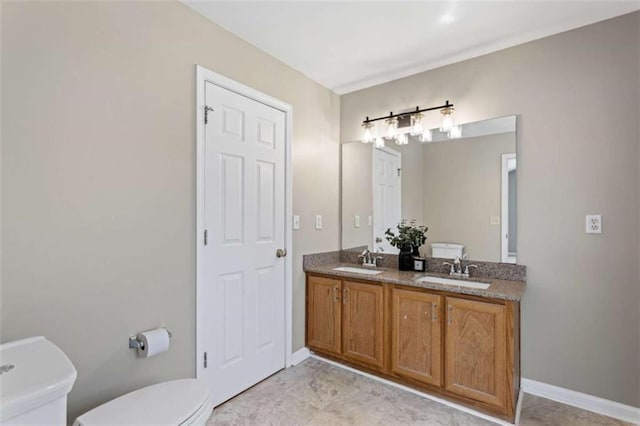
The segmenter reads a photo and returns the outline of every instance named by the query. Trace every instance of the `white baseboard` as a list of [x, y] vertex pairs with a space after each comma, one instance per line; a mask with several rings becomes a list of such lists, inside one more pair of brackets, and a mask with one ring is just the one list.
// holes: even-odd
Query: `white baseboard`
[[294, 366], [300, 363], [311, 356], [311, 354], [308, 348], [305, 347], [293, 353], [291, 357], [291, 365]]
[[562, 403], [625, 421], [636, 424], [640, 424], [640, 408], [630, 406], [598, 397], [563, 388], [529, 379], [522, 378], [521, 383], [522, 390], [527, 393], [545, 398]]

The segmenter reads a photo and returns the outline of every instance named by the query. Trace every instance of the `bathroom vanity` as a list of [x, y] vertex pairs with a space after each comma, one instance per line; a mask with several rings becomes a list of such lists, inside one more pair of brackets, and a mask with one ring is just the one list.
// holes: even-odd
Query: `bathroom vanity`
[[421, 281], [422, 277], [437, 277], [442, 282], [443, 275], [400, 271], [389, 268], [378, 268], [375, 273], [360, 273], [354, 264], [331, 263], [320, 265], [306, 265], [306, 344], [309, 349], [323, 356], [359, 369], [440, 397], [467, 405], [474, 409], [513, 422], [520, 388], [520, 300], [525, 288], [524, 282], [495, 279], [482, 279], [468, 287], [463, 280], [460, 286], [438, 283], [439, 280]]
[[[341, 140], [341, 251], [305, 256], [306, 288], [306, 345], [320, 355], [407, 386], [466, 405], [476, 410], [514, 422], [520, 386], [520, 302], [526, 282], [526, 267], [517, 264], [517, 133], [517, 116], [510, 115], [460, 125], [461, 133], [455, 136], [431, 128], [432, 140], [423, 141], [411, 135], [410, 127], [398, 128], [398, 132], [407, 134], [408, 143], [398, 144], [388, 140], [383, 145]], [[398, 271], [398, 250], [386, 237], [403, 221], [427, 228], [427, 242], [419, 247], [419, 262], [415, 269], [424, 270], [421, 262], [426, 262], [426, 272]], [[383, 268], [361, 269], [364, 253], [373, 253], [374, 264]], [[473, 269], [472, 280], [454, 281], [447, 273], [468, 277], [469, 267]]]

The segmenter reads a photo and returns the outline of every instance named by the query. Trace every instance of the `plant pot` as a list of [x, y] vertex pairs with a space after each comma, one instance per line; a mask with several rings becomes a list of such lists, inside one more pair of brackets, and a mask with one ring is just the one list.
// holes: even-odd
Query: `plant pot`
[[414, 255], [412, 250], [408, 250], [406, 251], [402, 250], [399, 254], [399, 270], [404, 271], [414, 271], [414, 262], [413, 264]]

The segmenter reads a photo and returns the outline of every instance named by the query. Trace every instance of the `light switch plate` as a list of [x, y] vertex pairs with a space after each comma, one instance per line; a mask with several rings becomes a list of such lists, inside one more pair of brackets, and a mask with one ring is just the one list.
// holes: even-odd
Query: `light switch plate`
[[296, 230], [300, 229], [300, 216], [298, 215], [294, 215], [293, 218], [293, 229]]
[[360, 217], [359, 215], [355, 215], [354, 218], [354, 224], [355, 228], [359, 228], [360, 226]]
[[372, 216], [368, 216], [368, 226], [373, 226], [373, 223]]
[[320, 215], [316, 215], [315, 220], [315, 226], [316, 230], [318, 230], [322, 229], [322, 216]]
[[586, 234], [602, 234], [602, 215], [586, 215]]

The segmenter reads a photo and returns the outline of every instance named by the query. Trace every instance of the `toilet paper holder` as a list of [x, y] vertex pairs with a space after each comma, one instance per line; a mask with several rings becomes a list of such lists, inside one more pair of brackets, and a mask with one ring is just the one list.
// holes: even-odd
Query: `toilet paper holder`
[[[139, 349], [144, 350], [144, 343], [138, 339], [136, 334], [136, 336], [130, 336], [129, 339], [129, 348], [132, 349]], [[168, 332], [169, 338], [172, 338], [172, 333], [166, 327], [160, 327], [163, 328]]]

